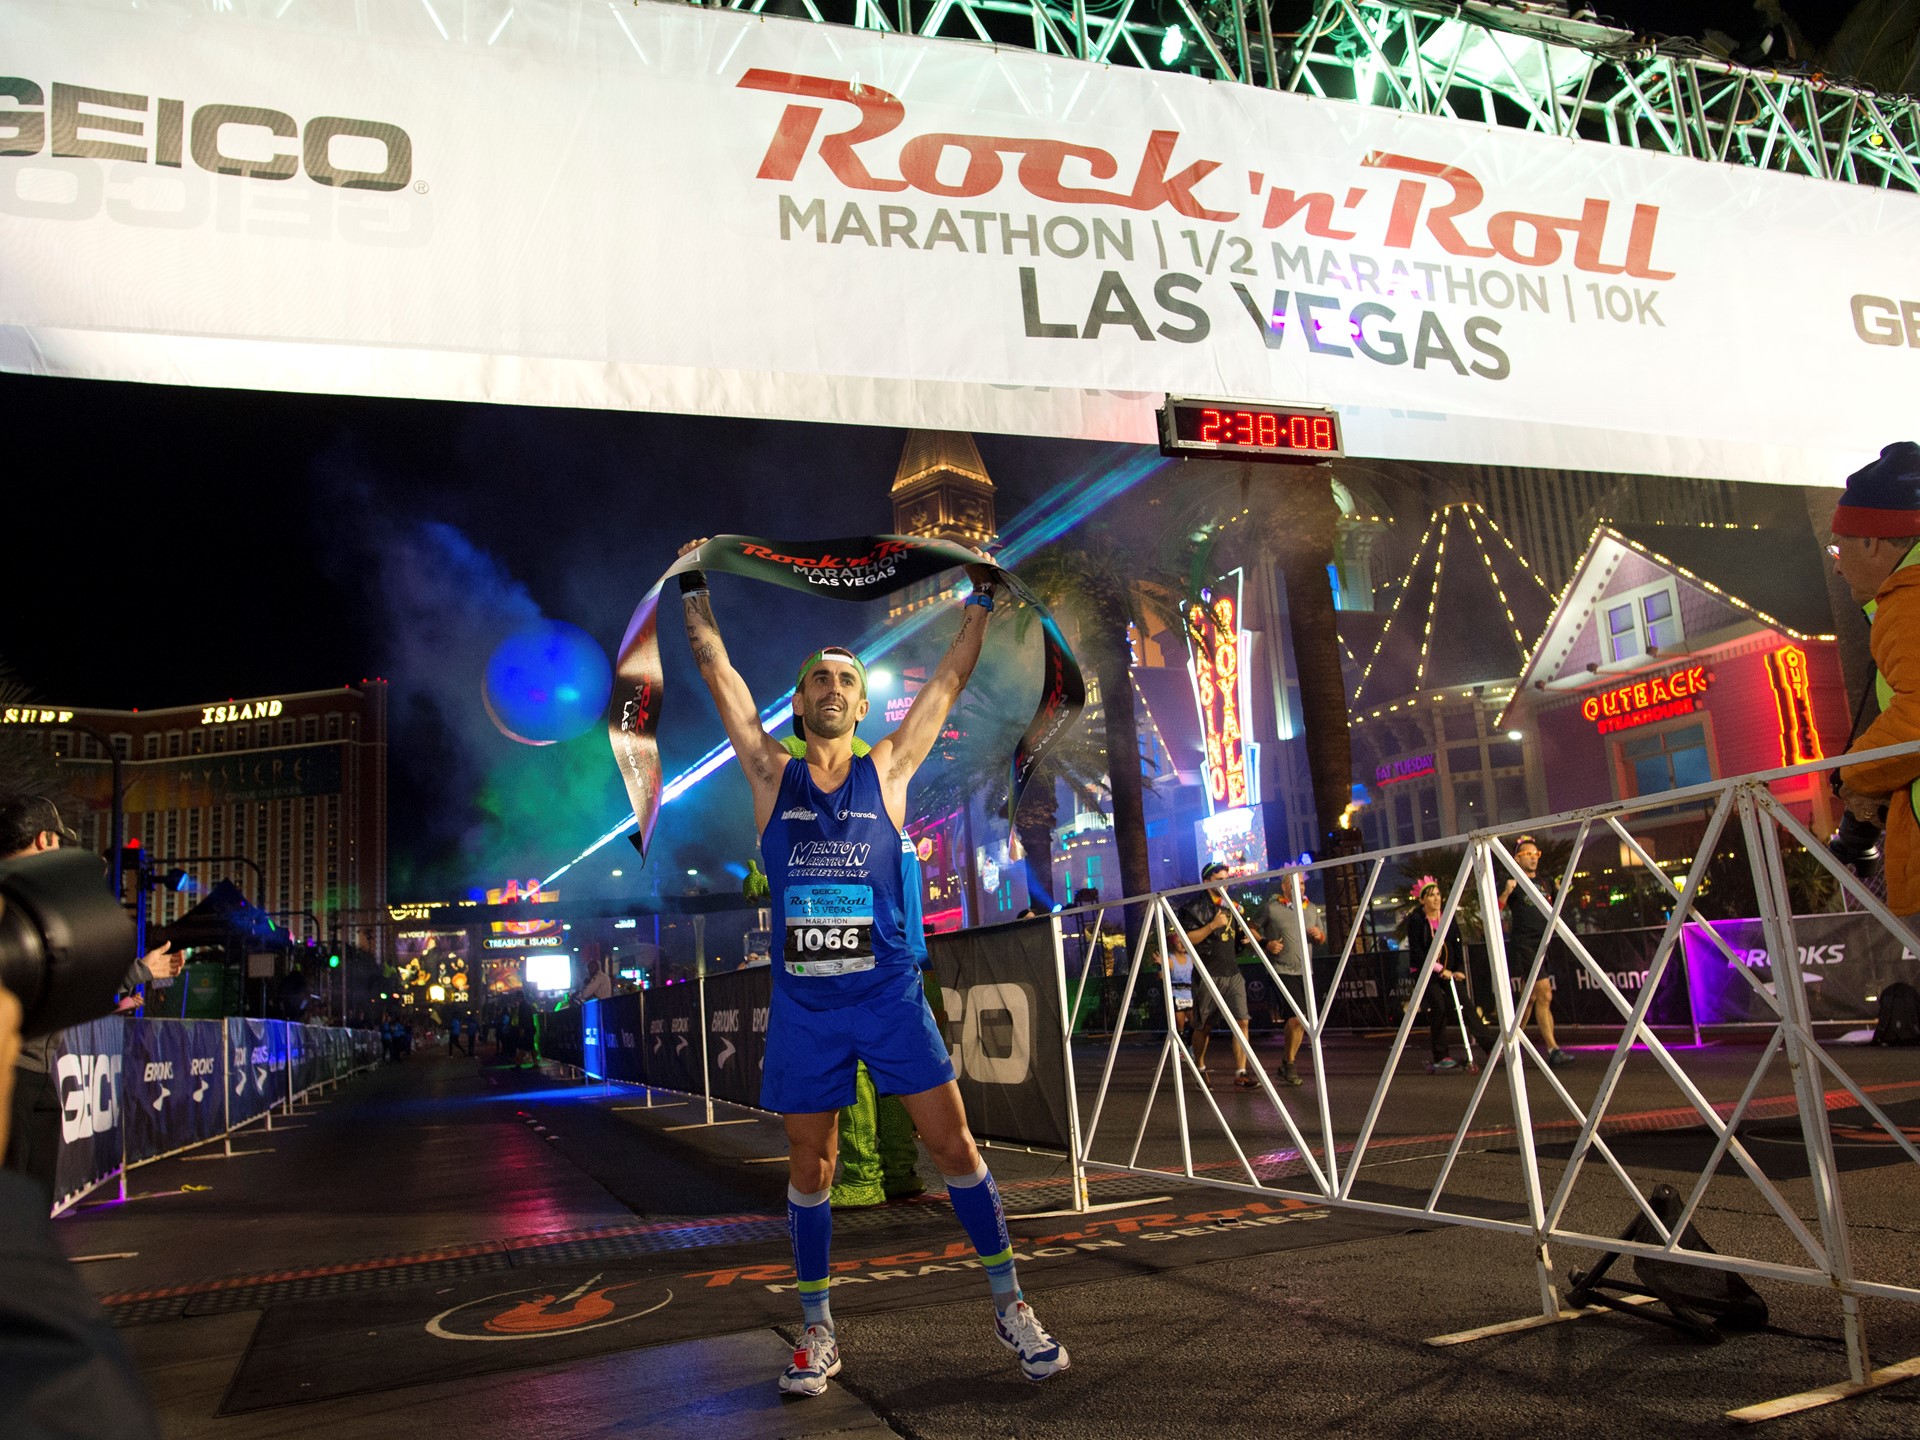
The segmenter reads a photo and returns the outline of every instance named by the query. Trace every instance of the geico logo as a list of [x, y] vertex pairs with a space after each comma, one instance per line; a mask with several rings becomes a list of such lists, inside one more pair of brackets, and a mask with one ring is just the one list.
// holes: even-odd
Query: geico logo
[[34, 156], [49, 148], [53, 158], [94, 158], [181, 168], [185, 157], [208, 173], [266, 180], [286, 180], [302, 172], [318, 184], [349, 189], [391, 191], [405, 188], [412, 176], [411, 138], [400, 127], [382, 122], [334, 116], [315, 117], [302, 126], [290, 115], [270, 108], [232, 104], [202, 104], [188, 115], [184, 101], [54, 82], [50, 105], [40, 84], [20, 77], [0, 77], [0, 96], [16, 103], [0, 109], [0, 157]]
[[168, 1061], [147, 1062], [143, 1074], [143, 1081], [149, 1083], [173, 1079], [173, 1063]]
[[94, 1134], [111, 1131], [118, 1124], [118, 1094], [122, 1057], [116, 1054], [80, 1055], [63, 1054], [57, 1057], [55, 1073], [61, 1102], [63, 1139], [76, 1143]]
[[214, 1058], [208, 1057], [206, 1058], [190, 1058], [189, 1069], [190, 1078], [211, 1075], [215, 1065]]
[[1858, 339], [1870, 345], [1920, 348], [1920, 300], [1908, 299], [1903, 300], [1857, 293], [1851, 299], [1853, 323]]
[[1022, 1084], [1030, 1074], [1033, 1049], [1033, 993], [1030, 987], [1016, 982], [975, 985], [963, 991], [942, 987], [943, 1007], [948, 1017], [959, 1016], [959, 1043], [949, 1049], [956, 1072], [982, 1083], [1005, 1085]]
[[739, 1009], [717, 1009], [711, 1012], [711, 1033], [718, 1034], [738, 1033], [739, 1029]]

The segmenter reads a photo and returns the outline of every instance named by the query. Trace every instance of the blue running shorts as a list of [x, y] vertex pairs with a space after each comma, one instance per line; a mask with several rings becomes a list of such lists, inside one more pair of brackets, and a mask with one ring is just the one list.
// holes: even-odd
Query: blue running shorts
[[872, 991], [857, 1001], [823, 1009], [809, 1008], [791, 993], [805, 978], [775, 979], [768, 1024], [761, 1094], [761, 1107], [780, 1113], [825, 1113], [853, 1104], [856, 1093], [856, 1059], [865, 1063], [880, 1095], [911, 1095], [934, 1089], [956, 1078], [947, 1046], [929, 1007], [918, 971], [909, 967], [879, 979]]

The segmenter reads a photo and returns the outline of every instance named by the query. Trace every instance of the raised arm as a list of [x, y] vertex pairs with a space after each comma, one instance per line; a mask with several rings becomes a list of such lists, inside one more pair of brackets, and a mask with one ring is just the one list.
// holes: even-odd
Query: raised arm
[[[758, 707], [744, 680], [731, 663], [713, 611], [704, 575], [697, 571], [681, 577], [686, 628], [694, 660], [709, 689], [725, 731], [750, 784], [755, 803], [757, 829], [763, 829], [769, 820], [788, 754], [761, 726]], [[704, 541], [694, 541], [681, 548], [684, 555]]]
[[991, 572], [982, 567], [968, 566], [975, 590], [963, 604], [961, 627], [939, 665], [917, 693], [899, 728], [873, 746], [873, 757], [889, 808], [898, 817], [904, 813], [906, 785], [939, 737], [952, 706], [966, 686], [977, 663], [996, 597]]

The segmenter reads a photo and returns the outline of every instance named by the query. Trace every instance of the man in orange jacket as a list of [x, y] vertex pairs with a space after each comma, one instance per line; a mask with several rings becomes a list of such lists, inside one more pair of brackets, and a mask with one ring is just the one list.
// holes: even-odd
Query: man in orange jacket
[[[1878, 715], [1852, 742], [1850, 754], [1920, 740], [1920, 445], [1905, 440], [1885, 447], [1879, 458], [1850, 476], [1832, 522], [1830, 551], [1836, 570], [1868, 615]], [[1850, 812], [1862, 820], [1875, 820], [1884, 809], [1887, 904], [1896, 915], [1920, 921], [1920, 820], [1916, 820], [1916, 790], [1920, 790], [1920, 749], [1910, 754], [1842, 767], [1842, 793]]]

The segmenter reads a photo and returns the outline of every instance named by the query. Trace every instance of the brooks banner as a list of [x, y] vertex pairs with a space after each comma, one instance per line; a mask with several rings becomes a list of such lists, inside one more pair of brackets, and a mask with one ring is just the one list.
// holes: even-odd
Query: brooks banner
[[[1878, 998], [1886, 986], [1897, 981], [1920, 985], [1920, 962], [1870, 916], [1855, 914], [1794, 916], [1792, 925], [1812, 1020], [1872, 1023], [1878, 1014]], [[1776, 981], [1760, 919], [1738, 919], [1712, 922], [1712, 929], [1736, 959], [1730, 959], [1696, 921], [1683, 928], [1688, 978], [1694, 1005], [1702, 1024], [1778, 1022], [1777, 1012], [1740, 971], [1743, 967], [1771, 995]]]
[[657, 602], [668, 579], [696, 569], [732, 573], [831, 598], [862, 600], [887, 595], [955, 567], [974, 566], [988, 571], [1040, 616], [1044, 633], [1043, 682], [1037, 708], [1011, 759], [1007, 811], [1010, 823], [1021, 795], [1040, 760], [1072, 724], [1085, 704], [1085, 685], [1078, 665], [1046, 607], [1013, 573], [983, 561], [975, 551], [949, 541], [890, 535], [803, 542], [772, 541], [726, 534], [711, 539], [675, 563], [647, 593], [634, 612], [619, 649], [607, 731], [638, 824], [632, 842], [644, 858], [659, 811], [661, 779], [657, 732], [664, 696], [657, 630]]
[[354, 5], [128, 6], [118, 0], [8, 0], [0, 127], [0, 368], [94, 378], [924, 426], [1149, 442], [1163, 394], [1338, 407], [1349, 450], [1379, 456], [1828, 484], [1876, 452], [1920, 379], [1920, 197], [1174, 74], [696, 6], [359, 0]]

